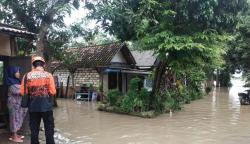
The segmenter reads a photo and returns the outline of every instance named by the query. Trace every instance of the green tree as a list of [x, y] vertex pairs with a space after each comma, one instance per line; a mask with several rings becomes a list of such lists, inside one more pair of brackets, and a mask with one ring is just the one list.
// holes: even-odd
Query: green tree
[[[243, 72], [244, 76], [246, 76], [247, 85], [249, 85], [250, 79], [249, 80], [250, 61], [250, 16], [250, 10], [248, 9], [247, 11], [240, 13], [239, 18], [240, 16], [240, 21], [237, 27], [237, 32], [234, 37], [234, 38], [229, 44], [229, 48], [227, 52], [227, 56], [226, 56], [229, 72], [234, 73], [237, 71], [238, 72]], [[249, 8], [250, 1], [248, 0], [248, 6]]]
[[24, 0], [0, 0], [0, 20], [7, 24], [11, 24], [17, 26], [24, 27], [28, 30], [37, 34], [36, 47], [36, 54], [43, 55], [47, 58], [50, 55], [47, 53], [51, 51], [48, 48], [48, 35], [49, 31], [53, 28], [61, 29], [65, 28], [64, 21], [64, 17], [71, 12], [72, 8], [79, 8], [79, 0], [28, 0], [30, 1]]
[[100, 21], [104, 29], [117, 36], [122, 41], [131, 40], [139, 42], [145, 49], [153, 49], [160, 60], [160, 62], [156, 69], [153, 90], [151, 94], [151, 101], [153, 101], [155, 95], [159, 90], [162, 77], [168, 66], [174, 73], [179, 73], [188, 74], [193, 68], [197, 68], [201, 70], [201, 72], [219, 67], [223, 62], [221, 57], [224, 52], [225, 42], [230, 38], [229, 34], [233, 33], [238, 21], [238, 13], [246, 8], [246, 0], [233, 0], [229, 1], [223, 0], [188, 0], [190, 1], [182, 0], [177, 1], [175, 0], [168, 1], [164, 0], [107, 0], [93, 3], [89, 2], [86, 6], [90, 10], [91, 14], [89, 16]]

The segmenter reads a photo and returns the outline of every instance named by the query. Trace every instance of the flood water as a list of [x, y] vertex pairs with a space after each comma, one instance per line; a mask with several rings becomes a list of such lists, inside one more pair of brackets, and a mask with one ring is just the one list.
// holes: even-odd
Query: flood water
[[75, 102], [71, 100], [58, 100], [59, 107], [55, 111], [55, 119], [56, 127], [63, 136], [75, 141], [74, 143], [89, 144], [237, 144], [250, 144], [250, 106], [241, 106], [238, 97], [237, 93], [243, 91], [241, 80], [233, 80], [234, 87], [230, 88], [218, 88], [209, 95], [200, 100], [195, 101], [190, 104], [184, 106], [183, 110], [173, 113], [171, 118], [169, 114], [165, 114], [153, 119], [146, 119], [135, 117], [102, 112], [97, 111], [94, 103], [80, 102]]

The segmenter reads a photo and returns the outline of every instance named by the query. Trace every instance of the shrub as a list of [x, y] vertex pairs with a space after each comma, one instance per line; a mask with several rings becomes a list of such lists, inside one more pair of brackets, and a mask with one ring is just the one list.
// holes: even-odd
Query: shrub
[[180, 110], [182, 105], [184, 104], [184, 97], [183, 97], [184, 95], [178, 91], [169, 91], [169, 97], [165, 100], [169, 101], [170, 105], [169, 103], [169, 109], [174, 110]]
[[212, 86], [208, 86], [205, 88], [205, 91], [208, 95], [212, 90]]
[[188, 104], [192, 101], [191, 100], [190, 94], [186, 87], [184, 87], [182, 91], [181, 90], [180, 94], [183, 100], [182, 101], [183, 103]]
[[137, 112], [148, 111], [149, 109], [149, 93], [146, 89], [142, 88], [140, 90], [139, 84], [141, 80], [138, 78], [133, 78], [130, 82], [129, 86], [129, 90], [127, 94], [123, 99], [121, 103], [121, 109], [128, 113], [131, 112]]
[[139, 93], [139, 96], [143, 103], [141, 110], [142, 111], [148, 111], [150, 107], [149, 105], [150, 101], [150, 93], [144, 88], [143, 87]]
[[165, 98], [164, 103], [164, 110], [174, 110], [175, 109], [176, 101], [174, 98], [175, 97], [175, 93], [171, 91], [170, 93], [170, 91], [166, 91], [164, 94]]
[[103, 85], [101, 84], [98, 85], [98, 90], [99, 92], [103, 92]]
[[124, 97], [121, 104], [121, 108], [124, 112], [128, 113], [133, 111], [133, 101], [132, 97], [131, 97], [127, 95], [125, 96]]
[[109, 91], [108, 90], [107, 99], [108, 97], [108, 102], [110, 105], [111, 106], [115, 106], [117, 104], [118, 100], [121, 95], [122, 94], [118, 91], [120, 90], [114, 89]]
[[191, 90], [190, 92], [191, 100], [195, 100], [200, 99], [203, 97], [204, 93], [203, 94], [202, 90], [197, 91], [195, 90]]
[[184, 102], [184, 100], [179, 92], [174, 90], [169, 90], [165, 91], [161, 93], [156, 96], [153, 102], [153, 107], [155, 111], [159, 113], [163, 113], [170, 110], [180, 110], [182, 105]]

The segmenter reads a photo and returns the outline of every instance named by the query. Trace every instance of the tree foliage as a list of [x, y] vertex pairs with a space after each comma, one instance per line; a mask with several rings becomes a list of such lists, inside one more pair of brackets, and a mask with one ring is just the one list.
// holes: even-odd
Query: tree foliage
[[47, 52], [49, 51], [47, 44], [48, 43], [47, 36], [50, 29], [55, 28], [60, 29], [65, 28], [64, 20], [63, 18], [68, 14], [70, 14], [73, 8], [79, 8], [79, 0], [28, 0], [30, 1], [24, 0], [0, 0], [0, 18], [4, 23], [26, 28], [28, 30], [37, 34], [36, 48], [37, 54], [48, 56]]
[[[37, 34], [36, 46], [32, 45], [27, 41], [23, 39], [18, 39], [18, 45], [21, 50], [20, 55], [25, 55], [26, 49], [30, 53], [36, 50], [38, 54], [43, 54], [47, 61], [58, 57], [63, 47], [83, 47], [91, 43], [98, 43], [98, 44], [110, 41], [110, 39], [104, 39], [105, 35], [98, 32], [98, 27], [90, 28], [86, 27], [91, 23], [88, 19], [82, 17], [81, 21], [74, 23], [66, 27], [64, 19], [67, 15], [71, 15], [72, 10], [80, 8], [80, 0], [29, 0], [31, 1], [23, 0], [0, 0], [0, 20], [4, 23], [20, 27], [24, 27], [28, 30]], [[80, 39], [80, 42], [74, 39]]]
[[232, 71], [237, 70], [248, 71], [250, 68], [249, 57], [250, 59], [250, 46], [249, 48], [250, 40], [250, 15], [249, 17], [250, 12], [249, 10], [244, 13], [241, 13], [240, 16], [241, 21], [240, 22], [238, 25], [237, 30], [237, 32], [234, 38], [230, 43], [230, 49], [228, 49], [228, 56], [227, 58], [230, 63], [231, 61], [231, 67]]
[[152, 94], [156, 94], [159, 89], [161, 78], [165, 71], [166, 66], [170, 68], [174, 73], [191, 74], [194, 69], [199, 69], [199, 73], [205, 73], [219, 67], [224, 62], [222, 57], [225, 52], [225, 46], [227, 41], [232, 37], [229, 35], [235, 32], [235, 28], [238, 23], [238, 13], [246, 9], [246, 0], [233, 0], [229, 1], [225, 0], [188, 0], [172, 0], [168, 1], [164, 0], [105, 0], [107, 1], [93, 2], [89, 2], [86, 6], [92, 12], [89, 16], [101, 23], [104, 29], [117, 36], [122, 41], [131, 40], [136, 42], [145, 49], [152, 49], [161, 62], [157, 68], [156, 71], [153, 90]]
[[[229, 49], [227, 50], [227, 54], [226, 58], [229, 71], [229, 72], [234, 73], [235, 71], [238, 72], [243, 72], [244, 76], [246, 76], [247, 85], [249, 85], [249, 80], [250, 60], [250, 15], [250, 11], [248, 8], [248, 10], [239, 14], [240, 20], [239, 24], [237, 26], [237, 32], [232, 40], [229, 44]], [[248, 1], [248, 6], [249, 8], [250, 1]]]

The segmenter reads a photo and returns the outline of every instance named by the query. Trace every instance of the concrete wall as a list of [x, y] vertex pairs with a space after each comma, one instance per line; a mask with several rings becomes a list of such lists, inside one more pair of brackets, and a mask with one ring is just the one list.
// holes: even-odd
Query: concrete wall
[[107, 73], [103, 75], [103, 92], [106, 93], [108, 92], [108, 74]]
[[[100, 76], [98, 72], [94, 69], [91, 68], [85, 69], [80, 68], [82, 69], [78, 69], [75, 74], [75, 84], [76, 86], [80, 86], [82, 84], [87, 84], [91, 83], [92, 84], [96, 87], [98, 87], [100, 83]], [[64, 69], [65, 70], [57, 70], [54, 72], [54, 76], [58, 76], [58, 80], [59, 82], [63, 82], [63, 86], [66, 86], [67, 84], [67, 79], [70, 74], [68, 70]], [[72, 85], [71, 78], [70, 80], [70, 86]]]

